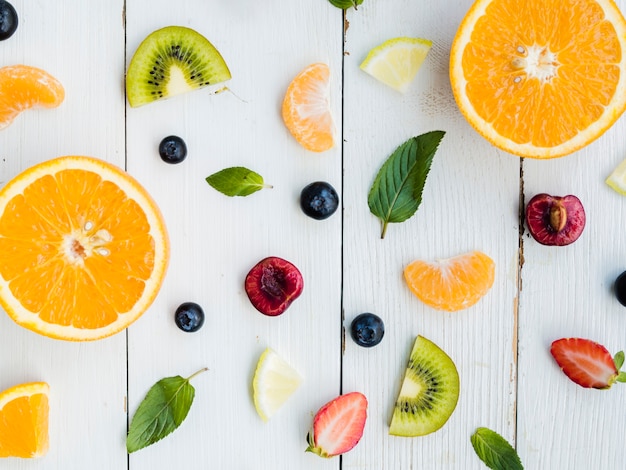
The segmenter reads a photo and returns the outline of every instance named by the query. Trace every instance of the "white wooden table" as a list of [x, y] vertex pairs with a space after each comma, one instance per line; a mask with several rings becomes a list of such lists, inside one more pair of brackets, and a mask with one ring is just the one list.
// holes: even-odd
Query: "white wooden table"
[[[626, 311], [612, 295], [612, 280], [626, 268], [626, 200], [604, 185], [604, 178], [626, 155], [624, 117], [600, 139], [577, 154], [551, 161], [524, 161], [495, 149], [474, 132], [461, 116], [452, 97], [448, 75], [449, 50], [455, 31], [472, 0], [369, 0], [345, 16], [325, 0], [278, 1], [222, 0], [71, 0], [59, 1], [11, 0], [21, 17], [16, 35], [0, 44], [0, 66], [21, 63], [42, 67], [64, 83], [67, 98], [59, 109], [24, 113], [0, 135], [0, 180], [5, 182], [29, 166], [60, 155], [79, 154], [101, 157], [128, 170], [153, 194], [165, 217], [171, 240], [171, 263], [163, 288], [149, 311], [125, 332], [95, 343], [58, 342], [30, 332], [0, 314], [0, 390], [27, 381], [46, 381], [51, 385], [50, 452], [38, 461], [0, 460], [0, 469], [300, 469], [483, 469], [469, 442], [476, 427], [489, 426], [515, 445], [527, 470], [623, 469], [626, 387], [617, 385], [609, 391], [583, 390], [560, 373], [548, 350], [552, 340], [575, 335], [602, 342], [614, 353], [626, 346]], [[201, 91], [137, 109], [128, 108], [124, 94], [124, 71], [134, 50], [149, 32], [170, 24], [190, 26], [206, 36], [221, 51], [233, 74], [229, 92], [214, 96]], [[422, 438], [389, 437], [388, 426], [412, 342], [419, 333], [441, 346], [458, 365], [462, 390], [455, 413], [440, 431]], [[405, 139], [434, 129], [447, 132], [432, 165], [419, 212], [407, 222], [390, 226], [384, 241], [379, 238], [380, 222], [369, 212], [366, 195], [381, 164]], [[412, 259], [446, 257], [478, 248], [496, 261], [495, 287], [475, 307], [456, 313], [443, 313], [422, 305], [405, 286], [401, 271]], [[280, 106], [287, 84], [306, 64], [325, 61], [332, 70], [331, 102], [340, 144], [324, 154], [307, 153], [289, 134], [280, 118]], [[124, 449], [127, 423], [150, 386], [163, 376], [187, 376], [206, 365], [209, 371], [193, 380], [197, 396], [186, 422], [167, 439], [129, 456]], [[317, 409], [339, 393], [361, 390], [369, 399], [369, 416], [361, 443], [344, 457], [325, 460], [305, 451], [305, 437]], [[567, 247], [554, 248], [538, 245], [519, 222], [522, 203], [538, 192], [578, 195], [585, 206], [589, 223], [579, 241]], [[259, 259], [271, 255], [284, 257], [299, 266], [305, 278], [304, 293], [283, 316], [269, 319], [252, 308], [242, 287], [245, 274]], [[397, 35], [431, 38], [435, 45], [406, 95], [392, 91], [357, 68], [371, 48]], [[256, 359], [270, 345], [304, 375], [304, 385], [269, 423], [259, 420], [251, 400], [251, 382]], [[206, 185], [205, 176], [235, 164], [256, 170], [274, 187], [245, 198], [228, 198]], [[316, 179], [330, 182], [340, 193], [343, 209], [325, 221], [310, 220], [298, 207], [299, 190]], [[376, 312], [386, 323], [384, 342], [372, 349], [359, 348], [345, 332], [354, 316], [364, 311]], [[208, 314], [204, 327], [194, 335], [181, 332], [174, 324], [173, 311], [182, 301], [198, 301]], [[183, 165], [166, 165], [156, 153], [159, 140], [170, 133], [182, 136], [190, 151]]]

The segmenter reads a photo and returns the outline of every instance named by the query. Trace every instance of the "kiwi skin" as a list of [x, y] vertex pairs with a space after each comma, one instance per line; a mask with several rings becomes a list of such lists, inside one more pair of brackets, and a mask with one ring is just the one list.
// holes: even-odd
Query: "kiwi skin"
[[230, 70], [218, 50], [201, 34], [190, 28], [179, 26], [168, 26], [155, 31], [146, 37], [139, 46], [130, 61], [126, 76], [126, 94], [131, 107], [136, 107], [193, 90], [224, 82], [231, 78]]
[[401, 389], [395, 405], [390, 425], [389, 434], [397, 436], [410, 437], [420, 436], [432, 433], [441, 428], [447, 421], [456, 407], [458, 401], [460, 386], [458, 373], [454, 363], [447, 354], [431, 341], [421, 336], [417, 336], [409, 359]]

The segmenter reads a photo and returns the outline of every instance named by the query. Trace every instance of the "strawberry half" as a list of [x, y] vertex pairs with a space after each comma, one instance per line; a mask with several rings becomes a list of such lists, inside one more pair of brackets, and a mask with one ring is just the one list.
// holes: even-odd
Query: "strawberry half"
[[367, 416], [367, 398], [359, 392], [352, 392], [338, 397], [324, 405], [317, 413], [314, 418], [312, 431], [308, 434], [307, 438], [309, 445], [306, 451], [327, 458], [344, 453], [350, 450], [358, 443], [362, 436]]
[[553, 342], [550, 351], [561, 369], [573, 381], [584, 388], [608, 389], [617, 381], [626, 383], [626, 373], [619, 371], [624, 362], [624, 352], [620, 351], [614, 359], [605, 347], [591, 340], [579, 338], [563, 338]]

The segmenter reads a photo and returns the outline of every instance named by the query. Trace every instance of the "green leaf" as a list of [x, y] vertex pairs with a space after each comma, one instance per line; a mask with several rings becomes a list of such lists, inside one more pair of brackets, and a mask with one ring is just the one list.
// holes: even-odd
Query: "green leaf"
[[247, 196], [264, 188], [270, 188], [273, 187], [265, 184], [262, 176], [255, 172], [244, 167], [231, 167], [222, 170], [207, 177], [206, 180], [214, 189], [228, 196]]
[[148, 446], [162, 439], [179, 427], [186, 417], [193, 402], [195, 391], [194, 387], [189, 383], [191, 379], [200, 373], [207, 370], [205, 367], [186, 379], [179, 376], [165, 378], [160, 380], [152, 386], [136, 411], [132, 419], [126, 441], [127, 452], [131, 453]]
[[614, 355], [614, 363], [618, 371], [620, 370], [624, 363], [625, 359], [625, 355], [623, 351], [620, 351]]
[[626, 372], [622, 372], [624, 371], [620, 372], [616, 380], [621, 383], [626, 383]]
[[382, 226], [381, 238], [385, 237], [388, 223], [397, 223], [402, 222], [414, 215], [420, 205], [424, 186], [429, 172], [434, 155], [445, 132], [441, 131], [432, 131], [410, 139], [398, 147], [385, 162], [378, 173], [368, 195], [368, 204], [371, 212], [381, 220]]
[[481, 460], [492, 470], [523, 470], [522, 464], [514, 448], [501, 436], [497, 433], [487, 428], [479, 427], [471, 437], [471, 442], [476, 453]]
[[329, 0], [330, 3], [336, 7], [344, 10], [354, 6], [355, 10], [357, 6], [362, 4], [364, 0]]

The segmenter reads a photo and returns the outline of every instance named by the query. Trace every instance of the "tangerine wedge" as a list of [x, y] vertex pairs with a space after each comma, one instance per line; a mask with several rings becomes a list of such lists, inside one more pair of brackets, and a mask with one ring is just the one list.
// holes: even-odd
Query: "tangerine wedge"
[[405, 280], [410, 290], [424, 303], [436, 309], [450, 311], [456, 311], [470, 307], [480, 300], [492, 287], [495, 276], [495, 263], [490, 257], [480, 251], [474, 251], [450, 258], [437, 260], [433, 262], [418, 260], [412, 262], [405, 268], [404, 273]]
[[536, 158], [552, 158], [569, 154], [587, 145], [605, 132], [626, 109], [626, 20], [613, 0], [525, 0], [522, 7], [518, 0], [476, 0], [459, 27], [451, 48], [450, 73], [453, 92], [461, 112], [475, 129], [497, 147], [518, 156]]
[[23, 111], [35, 107], [53, 108], [58, 106], [64, 101], [65, 93], [62, 84], [55, 78], [45, 71], [38, 68], [25, 65], [14, 65], [0, 68], [0, 129], [7, 127]]
[[334, 146], [335, 136], [335, 126], [329, 106], [329, 88], [330, 70], [327, 64], [321, 63], [314, 63], [302, 70], [292, 81], [288, 87], [282, 105], [282, 115], [285, 125], [296, 140], [306, 149], [315, 152], [322, 152], [330, 149]]
[[34, 382], [14, 386], [0, 393], [0, 458], [9, 457], [32, 458], [40, 457], [46, 454], [49, 446], [48, 422], [49, 418], [49, 385], [44, 382]]
[[58, 158], [34, 166], [7, 183], [0, 191], [0, 304], [14, 321], [23, 326], [46, 336], [67, 340], [95, 340], [121, 331], [142, 315], [157, 295], [165, 274], [169, 257], [169, 244], [164, 221], [155, 202], [136, 180], [112, 164], [91, 157], [71, 156]]

